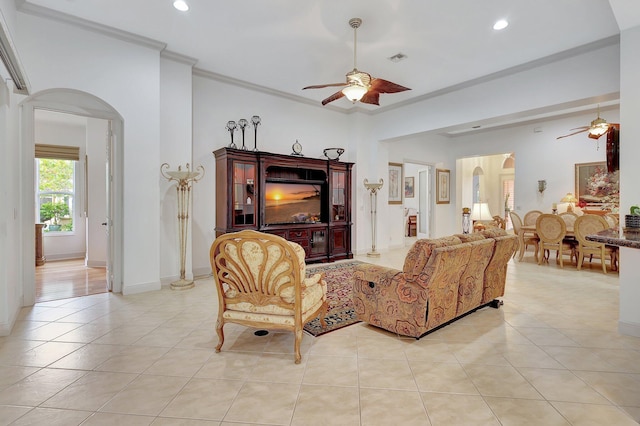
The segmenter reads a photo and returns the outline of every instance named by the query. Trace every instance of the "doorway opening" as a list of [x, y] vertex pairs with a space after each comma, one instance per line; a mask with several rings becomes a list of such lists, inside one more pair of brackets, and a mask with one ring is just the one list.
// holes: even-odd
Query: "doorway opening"
[[108, 188], [105, 174], [106, 154], [105, 146], [109, 124], [106, 120], [35, 108], [34, 113], [35, 159], [34, 195], [36, 223], [42, 224], [42, 252], [36, 265], [35, 283], [36, 287], [36, 302], [48, 301], [81, 296], [108, 291], [106, 276], [108, 241], [104, 226]]
[[[33, 194], [35, 186], [35, 147], [38, 142], [38, 135], [36, 115], [43, 113], [62, 113], [97, 125], [96, 134], [103, 134], [90, 139], [99, 141], [85, 145], [89, 155], [95, 149], [102, 153], [104, 159], [101, 165], [91, 163], [87, 154], [81, 161], [86, 161], [89, 179], [93, 171], [103, 176], [102, 197], [93, 197], [95, 200], [102, 198], [101, 204], [91, 204], [92, 197], [86, 195], [87, 189], [91, 184], [82, 186], [83, 193], [79, 198], [89, 203], [80, 202], [78, 208], [89, 218], [94, 218], [84, 222], [100, 230], [83, 228], [85, 235], [106, 235], [105, 244], [96, 244], [106, 253], [104, 259], [105, 283], [108, 290], [116, 292], [122, 292], [123, 249], [122, 221], [123, 175], [123, 120], [115, 109], [102, 100], [88, 93], [69, 89], [48, 89], [28, 97], [21, 103], [22, 131], [22, 173], [20, 187], [22, 194]], [[21, 208], [24, 213], [21, 224], [21, 231], [23, 236], [22, 257], [23, 281], [23, 306], [29, 306], [36, 302], [36, 284], [34, 254], [36, 249], [33, 235], [36, 218], [36, 196], [23, 198]], [[94, 266], [91, 251], [92, 245], [85, 240], [85, 247], [83, 263], [89, 267]], [[99, 181], [95, 175], [92, 181]], [[87, 128], [94, 128], [88, 124]]]
[[405, 180], [405, 193], [403, 199], [403, 204], [405, 216], [405, 246], [411, 246], [417, 239], [432, 238], [433, 218], [432, 213], [434, 201], [432, 196], [433, 192], [433, 178], [434, 168], [432, 165], [417, 163], [405, 162], [403, 165]]

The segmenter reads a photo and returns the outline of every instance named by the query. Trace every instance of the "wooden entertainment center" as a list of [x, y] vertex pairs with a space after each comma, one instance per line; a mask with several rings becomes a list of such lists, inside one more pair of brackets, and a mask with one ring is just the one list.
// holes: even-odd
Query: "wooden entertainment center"
[[354, 257], [351, 248], [351, 183], [353, 163], [261, 152], [227, 148], [222, 148], [213, 152], [216, 160], [216, 235], [248, 229], [274, 234], [299, 244], [305, 249], [307, 262], [325, 262]]

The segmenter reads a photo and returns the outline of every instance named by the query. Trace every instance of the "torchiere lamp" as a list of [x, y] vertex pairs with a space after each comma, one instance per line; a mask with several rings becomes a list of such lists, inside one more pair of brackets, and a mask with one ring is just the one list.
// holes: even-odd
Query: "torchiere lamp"
[[195, 286], [193, 279], [186, 279], [185, 265], [186, 261], [186, 250], [188, 231], [189, 214], [191, 195], [191, 188], [193, 183], [199, 181], [204, 175], [204, 168], [200, 165], [192, 172], [187, 162], [185, 171], [179, 165], [177, 171], [166, 171], [169, 167], [168, 163], [161, 164], [161, 175], [169, 181], [177, 181], [177, 188], [178, 216], [179, 230], [180, 256], [180, 279], [171, 283], [171, 289], [178, 290], [189, 289]]
[[367, 256], [372, 257], [379, 257], [380, 253], [376, 251], [376, 216], [377, 192], [382, 188], [383, 184], [383, 179], [380, 179], [378, 183], [369, 183], [365, 177], [364, 182], [365, 188], [369, 191], [370, 195], [371, 207], [371, 217], [372, 239], [372, 246], [371, 251], [367, 253]]

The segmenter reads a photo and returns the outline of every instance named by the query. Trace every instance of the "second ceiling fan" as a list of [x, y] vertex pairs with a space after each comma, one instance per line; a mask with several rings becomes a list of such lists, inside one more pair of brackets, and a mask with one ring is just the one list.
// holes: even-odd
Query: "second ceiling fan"
[[411, 89], [383, 79], [373, 78], [370, 74], [360, 71], [356, 68], [357, 40], [357, 30], [363, 21], [359, 18], [353, 18], [349, 20], [349, 24], [354, 30], [354, 69], [346, 74], [346, 82], [315, 85], [305, 87], [302, 89], [314, 89], [330, 87], [337, 87], [346, 86], [342, 89], [322, 101], [323, 106], [345, 96], [354, 103], [359, 100], [361, 102], [375, 105], [379, 105], [379, 97], [381, 93], [397, 93]]
[[600, 117], [599, 112], [599, 106], [598, 109], [598, 114], [596, 119], [592, 120], [589, 126], [584, 126], [577, 128], [571, 129], [572, 133], [555, 138], [559, 139], [575, 135], [584, 132], [588, 132], [588, 137], [594, 139], [599, 139], [603, 135], [608, 132], [609, 128], [614, 128], [619, 129], [619, 123], [609, 123], [604, 119]]

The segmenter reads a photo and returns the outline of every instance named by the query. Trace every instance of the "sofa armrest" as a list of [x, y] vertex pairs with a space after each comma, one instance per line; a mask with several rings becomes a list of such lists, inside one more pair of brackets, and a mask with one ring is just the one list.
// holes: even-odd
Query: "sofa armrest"
[[354, 274], [354, 282], [353, 293], [354, 307], [358, 318], [368, 323], [402, 335], [418, 337], [423, 333], [426, 319], [427, 299], [427, 290], [414, 282], [407, 280], [405, 274], [398, 270], [376, 265], [358, 265]]

